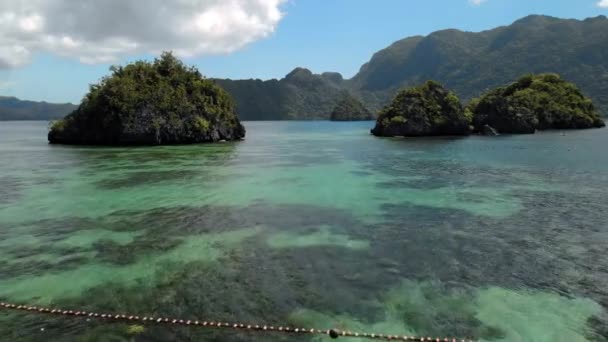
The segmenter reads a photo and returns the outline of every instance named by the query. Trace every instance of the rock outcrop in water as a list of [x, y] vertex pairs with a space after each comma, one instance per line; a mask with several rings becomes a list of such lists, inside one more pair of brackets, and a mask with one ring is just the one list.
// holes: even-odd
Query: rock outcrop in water
[[466, 135], [470, 133], [470, 118], [466, 116], [459, 98], [452, 92], [447, 90], [440, 84], [434, 81], [428, 81], [423, 85], [405, 89], [400, 91], [389, 105], [384, 108], [378, 116], [376, 126], [370, 131], [377, 136], [423, 136], [446, 135]]
[[527, 75], [510, 85], [494, 89], [477, 99], [472, 100], [466, 109], [473, 113], [473, 121], [477, 131], [484, 132], [487, 125], [491, 126], [500, 133], [533, 133], [537, 130], [552, 129], [576, 129], [601, 127], [605, 125], [591, 100], [587, 97], [573, 84], [566, 81], [556, 74], [540, 74], [538, 75]]
[[112, 75], [104, 78], [99, 84], [91, 86], [90, 90], [77, 109], [63, 119], [55, 122], [51, 127], [48, 137], [50, 143], [68, 144], [119, 145], [131, 144], [148, 145], [198, 143], [242, 139], [245, 135], [245, 130], [235, 113], [233, 102], [229, 94], [211, 81], [204, 78], [195, 67], [187, 67], [170, 53], [163, 53], [161, 57], [153, 62], [138, 61], [123, 67], [111, 67]]
[[500, 134], [494, 128], [486, 124], [481, 128], [481, 134], [487, 136], [497, 136]]
[[360, 121], [373, 120], [374, 118], [373, 114], [358, 100], [349, 94], [345, 94], [341, 100], [337, 104], [333, 109], [330, 116], [330, 121]]

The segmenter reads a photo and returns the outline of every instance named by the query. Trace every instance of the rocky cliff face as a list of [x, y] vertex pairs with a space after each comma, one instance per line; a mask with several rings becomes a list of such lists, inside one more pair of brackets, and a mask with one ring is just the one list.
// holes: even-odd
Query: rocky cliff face
[[489, 126], [501, 133], [533, 133], [537, 130], [554, 129], [578, 129], [600, 127], [605, 125], [591, 100], [587, 97], [573, 84], [554, 74], [541, 74], [539, 75], [528, 75], [507, 86], [494, 89], [479, 98], [472, 101], [468, 106], [467, 110], [473, 113], [473, 121], [477, 131], [483, 131], [485, 126]]
[[49, 143], [68, 144], [114, 145], [135, 144], [153, 145], [197, 143], [242, 139], [245, 135], [245, 130], [235, 113], [232, 99], [225, 91], [211, 81], [204, 79], [196, 69], [187, 67], [169, 53], [151, 63], [141, 61], [126, 66], [113, 68], [111, 76], [105, 78], [97, 85], [93, 86], [78, 108], [62, 120], [56, 121], [52, 126], [48, 136]]
[[117, 125], [115, 128], [99, 130], [94, 127], [88, 127], [78, 119], [74, 119], [70, 116], [54, 124], [48, 135], [49, 143], [60, 144], [103, 145], [151, 145], [204, 143], [244, 139], [246, 131], [242, 124], [237, 121], [229, 121], [209, 122], [201, 116], [188, 116], [184, 115], [173, 123], [166, 120], [162, 113], [155, 112], [149, 108], [142, 108], [135, 113], [133, 124], [126, 126]]
[[466, 135], [470, 133], [470, 119], [465, 114], [458, 97], [438, 83], [433, 81], [427, 81], [424, 85], [401, 90], [390, 104], [381, 111], [377, 119], [376, 126], [370, 131], [377, 136], [422, 136], [445, 135]]

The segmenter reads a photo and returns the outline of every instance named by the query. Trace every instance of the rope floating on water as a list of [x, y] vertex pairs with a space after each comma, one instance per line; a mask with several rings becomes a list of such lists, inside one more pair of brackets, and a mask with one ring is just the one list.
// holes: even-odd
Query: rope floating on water
[[149, 316], [140, 316], [120, 314], [105, 314], [83, 311], [64, 310], [57, 308], [53, 309], [35, 306], [19, 305], [4, 302], [0, 302], [0, 309], [5, 309], [23, 311], [42, 314], [49, 314], [61, 316], [72, 316], [100, 320], [149, 324], [154, 324], [177, 325], [214, 328], [219, 328], [257, 332], [266, 332], [315, 335], [326, 335], [332, 338], [345, 337], [350, 337], [383, 340], [406, 341], [424, 341], [447, 342], [474, 342], [471, 340], [460, 339], [454, 338], [442, 338], [420, 337], [401, 335], [394, 335], [345, 331], [334, 329], [325, 330], [288, 327], [268, 325], [233, 323], [211, 321], [189, 320], [177, 319]]

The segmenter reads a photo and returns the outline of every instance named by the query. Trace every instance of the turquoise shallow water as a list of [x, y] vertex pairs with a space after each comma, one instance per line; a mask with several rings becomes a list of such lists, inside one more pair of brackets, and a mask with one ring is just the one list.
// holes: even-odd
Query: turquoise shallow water
[[[0, 131], [0, 298], [11, 301], [140, 314], [303, 325], [321, 328], [333, 327], [403, 334], [459, 336], [491, 341], [608, 341], [608, 194], [608, 130], [550, 132], [527, 136], [409, 139], [380, 139], [368, 135], [372, 122], [344, 123], [320, 122], [249, 122], [247, 140], [216, 145], [112, 148], [48, 146], [45, 140], [46, 122], [1, 122]], [[225, 341], [288, 340], [280, 336], [261, 336], [189, 329], [129, 326], [0, 313], [0, 341], [61, 340], [105, 341], [212, 340]]]

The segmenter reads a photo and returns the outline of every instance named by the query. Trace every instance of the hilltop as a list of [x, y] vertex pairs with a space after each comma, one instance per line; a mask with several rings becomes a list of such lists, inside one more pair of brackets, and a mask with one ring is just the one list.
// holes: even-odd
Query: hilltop
[[91, 85], [90, 90], [77, 109], [63, 119], [56, 121], [52, 126], [48, 136], [49, 143], [101, 145], [151, 145], [197, 143], [239, 139], [245, 137], [245, 130], [235, 113], [232, 99], [224, 90], [213, 82], [204, 78], [196, 68], [186, 66], [170, 53], [163, 53], [161, 57], [151, 62], [139, 61], [123, 66], [112, 66], [110, 75], [103, 78], [99, 84]]

